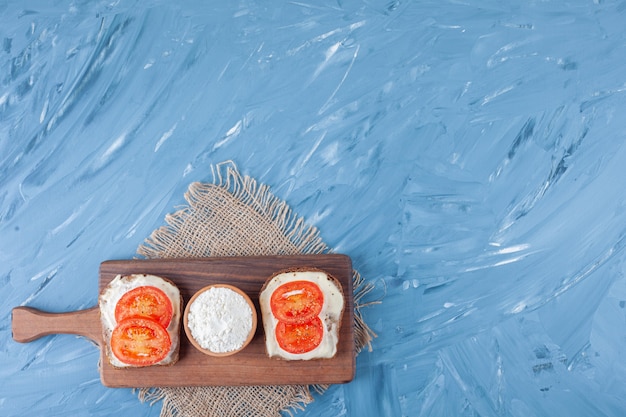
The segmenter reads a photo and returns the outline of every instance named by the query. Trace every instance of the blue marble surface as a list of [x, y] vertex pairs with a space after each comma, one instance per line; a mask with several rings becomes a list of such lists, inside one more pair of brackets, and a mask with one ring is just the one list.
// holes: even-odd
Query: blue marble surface
[[28, 1], [0, 1], [0, 416], [159, 416], [161, 404], [142, 404], [131, 390], [104, 388], [99, 381], [97, 348], [87, 340], [68, 335], [49, 336], [24, 345], [11, 338], [11, 308], [22, 304], [57, 313], [96, 305], [98, 265], [106, 259], [132, 259], [138, 246], [184, 200], [183, 195], [191, 181], [212, 181], [212, 165], [232, 159], [242, 172], [264, 183], [319, 231], [329, 246], [352, 257], [354, 265], [375, 288], [367, 299], [384, 301], [363, 311], [378, 337], [358, 358], [356, 379], [349, 384], [333, 386], [298, 416], [626, 416], [626, 188], [626, 3], [618, 1], [328, 1], [312, 2]]

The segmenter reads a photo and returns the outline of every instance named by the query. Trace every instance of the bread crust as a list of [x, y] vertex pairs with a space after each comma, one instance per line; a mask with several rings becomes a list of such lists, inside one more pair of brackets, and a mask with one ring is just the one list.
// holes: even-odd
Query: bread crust
[[[183, 298], [177, 286], [174, 282], [167, 278], [150, 274], [138, 273], [140, 274], [125, 274], [116, 276], [107, 286], [103, 288], [98, 297], [100, 309], [99, 309], [103, 338], [103, 348], [110, 365], [118, 369], [157, 366], [171, 366], [178, 362], [181, 342], [180, 335], [183, 311]], [[142, 277], [144, 278], [149, 276], [155, 277], [174, 287], [178, 293], [178, 305], [177, 314], [172, 314], [172, 320], [176, 317], [177, 325], [172, 324], [166, 329], [170, 337], [172, 346], [172, 350], [168, 353], [169, 359], [165, 362], [144, 366], [140, 366], [128, 364], [124, 364], [124, 366], [118, 366], [115, 362], [123, 362], [116, 358], [114, 359], [110, 343], [112, 329], [109, 329], [105, 321], [105, 313], [103, 312], [104, 296], [106, 292], [112, 289], [112, 285], [117, 279], [124, 280], [130, 283]], [[177, 305], [172, 298], [166, 293], [173, 305]], [[115, 306], [109, 306], [109, 308], [115, 308]], [[174, 327], [170, 330], [173, 325]]]
[[[339, 341], [343, 315], [346, 303], [343, 287], [339, 280], [325, 270], [314, 267], [296, 267], [292, 268], [287, 268], [276, 272], [266, 280], [259, 293], [259, 301], [262, 312], [262, 320], [265, 322], [267, 314], [271, 315], [271, 312], [262, 311], [270, 306], [265, 306], [261, 301], [264, 294], [275, 278], [283, 274], [295, 273], [318, 272], [326, 275], [327, 279], [340, 294], [343, 301], [343, 305], [334, 320], [337, 339], [335, 344], [335, 348]], [[263, 323], [265, 343], [266, 353], [269, 356], [278, 360], [318, 360], [331, 359], [336, 355], [336, 351], [332, 356], [307, 359], [293, 358], [288, 358], [280, 353], [271, 355], [268, 349], [268, 337], [269, 337], [265, 323]], [[330, 332], [333, 323], [325, 323], [327, 332]], [[274, 332], [272, 329], [271, 336], [275, 338]], [[267, 296], [271, 297], [271, 293]]]

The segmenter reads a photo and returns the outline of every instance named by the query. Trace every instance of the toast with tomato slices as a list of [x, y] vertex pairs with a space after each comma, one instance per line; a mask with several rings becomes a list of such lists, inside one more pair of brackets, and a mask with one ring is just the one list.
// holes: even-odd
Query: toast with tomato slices
[[117, 275], [102, 291], [99, 298], [100, 317], [103, 331], [104, 349], [111, 365], [118, 368], [139, 367], [158, 365], [173, 365], [178, 361], [180, 344], [180, 327], [183, 301], [179, 290], [175, 284], [166, 278], [145, 274], [134, 274], [130, 275]]
[[329, 359], [336, 355], [342, 316], [345, 303], [344, 294], [341, 284], [336, 278], [324, 271], [314, 268], [297, 268], [280, 271], [266, 281], [259, 294], [259, 300], [265, 337], [266, 354], [271, 357], [287, 360]]

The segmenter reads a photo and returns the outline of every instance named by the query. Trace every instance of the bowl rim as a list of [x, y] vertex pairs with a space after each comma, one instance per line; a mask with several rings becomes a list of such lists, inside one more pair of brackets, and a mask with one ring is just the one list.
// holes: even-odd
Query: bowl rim
[[[197, 350], [207, 355], [218, 357], [230, 356], [240, 352], [248, 346], [256, 334], [258, 319], [255, 306], [249, 295], [239, 288], [231, 284], [221, 283], [214, 283], [206, 286], [198, 290], [189, 300], [186, 305], [183, 316], [183, 326], [188, 340]], [[199, 295], [207, 291], [212, 288], [226, 288], [231, 290], [242, 296], [250, 307], [252, 314], [252, 325], [249, 333], [243, 344], [240, 348], [231, 351], [221, 352], [214, 352], [201, 346], [193, 337], [189, 328], [188, 321], [188, 316], [190, 307]]]

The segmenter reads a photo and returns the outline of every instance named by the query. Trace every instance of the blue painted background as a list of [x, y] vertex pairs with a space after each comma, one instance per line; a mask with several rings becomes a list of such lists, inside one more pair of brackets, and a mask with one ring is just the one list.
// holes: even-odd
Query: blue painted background
[[184, 204], [183, 194], [190, 182], [212, 180], [211, 165], [233, 159], [242, 172], [268, 185], [309, 223], [317, 226], [329, 246], [352, 257], [355, 266], [375, 288], [368, 299], [384, 301], [365, 310], [365, 318], [378, 334], [371, 351], [358, 355], [356, 379], [351, 384], [334, 386], [299, 416], [622, 416], [626, 414], [626, 283], [624, 257], [626, 233], [626, 3], [622, 1], [371, 1], [271, 2], [69, 1], [0, 1], [0, 415], [159, 416], [160, 405], [141, 404], [130, 390], [105, 388], [99, 383], [97, 348], [85, 339], [60, 334], [22, 345], [11, 340], [10, 309], [21, 304], [61, 313], [96, 305], [99, 262], [134, 257], [136, 249], [176, 206]]

